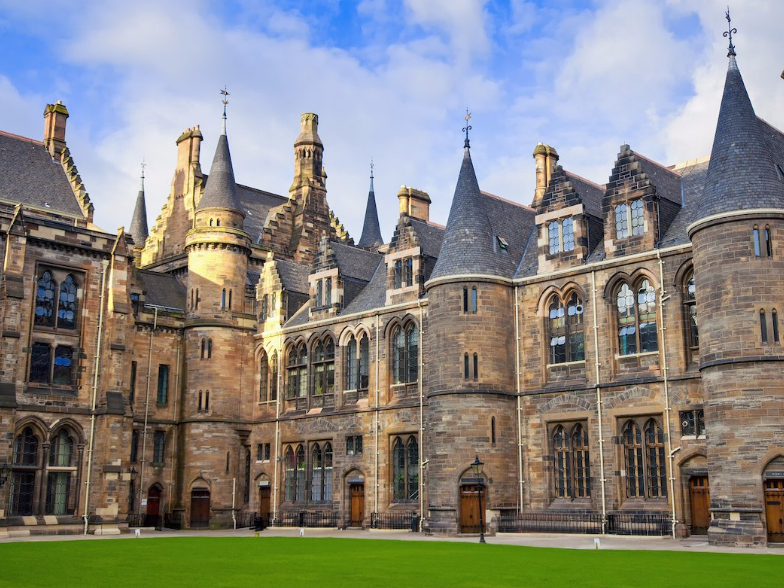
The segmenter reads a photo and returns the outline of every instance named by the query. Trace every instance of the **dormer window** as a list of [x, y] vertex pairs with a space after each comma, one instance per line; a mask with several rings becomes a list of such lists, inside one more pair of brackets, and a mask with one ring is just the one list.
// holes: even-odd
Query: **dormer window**
[[503, 237], [497, 236], [497, 241], [499, 249], [499, 250], [504, 251], [508, 251], [509, 245], [508, 243]]
[[615, 214], [616, 238], [621, 239], [633, 236], [641, 235], [645, 232], [644, 213], [643, 201], [639, 198], [628, 203], [619, 204], [615, 206]]
[[549, 250], [550, 255], [554, 255], [563, 252], [574, 251], [574, 225], [572, 217], [568, 217], [560, 221], [556, 220], [551, 222], [547, 225], [548, 234]]

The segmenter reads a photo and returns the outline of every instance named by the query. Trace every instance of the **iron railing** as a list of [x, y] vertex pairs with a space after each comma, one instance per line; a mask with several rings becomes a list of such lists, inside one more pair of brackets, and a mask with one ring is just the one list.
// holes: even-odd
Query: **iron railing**
[[240, 512], [236, 514], [236, 528], [249, 528], [255, 526], [256, 512]]
[[[518, 533], [548, 532], [553, 533], [602, 534], [602, 514], [591, 512], [549, 511], [542, 512], [502, 513], [497, 519], [499, 532]], [[643, 513], [609, 512], [607, 516], [605, 530], [606, 534], [645, 536], [668, 536], [671, 532], [671, 519], [667, 513]]]
[[256, 514], [253, 526], [255, 531], [261, 531], [268, 527], [271, 523], [271, 519], [270, 514]]
[[182, 530], [182, 524], [183, 514], [180, 510], [176, 512], [166, 513], [164, 515], [163, 526], [169, 529]]
[[146, 515], [142, 514], [128, 514], [128, 527], [132, 528], [144, 527], [144, 520]]
[[285, 527], [330, 528], [339, 526], [339, 516], [337, 512], [331, 511], [317, 511], [313, 512], [301, 511], [287, 511], [280, 512], [276, 526]]
[[417, 533], [419, 529], [419, 516], [417, 512], [413, 511], [411, 512], [401, 512], [371, 513], [371, 529], [396, 530], [406, 529]]

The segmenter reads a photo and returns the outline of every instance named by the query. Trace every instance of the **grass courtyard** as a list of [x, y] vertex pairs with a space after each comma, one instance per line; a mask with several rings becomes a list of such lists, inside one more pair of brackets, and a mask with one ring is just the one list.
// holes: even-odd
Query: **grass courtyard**
[[4, 588], [137, 587], [277, 587], [340, 588], [388, 586], [407, 587], [595, 587], [749, 587], [784, 586], [784, 558], [775, 555], [633, 551], [551, 549], [472, 543], [369, 540], [329, 538], [260, 538], [190, 537], [80, 541], [30, 542], [0, 544], [0, 586]]

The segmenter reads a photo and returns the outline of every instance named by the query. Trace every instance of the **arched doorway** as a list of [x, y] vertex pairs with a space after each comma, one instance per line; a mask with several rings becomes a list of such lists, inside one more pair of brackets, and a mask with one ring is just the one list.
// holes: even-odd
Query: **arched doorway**
[[710, 507], [710, 497], [708, 479], [708, 475], [695, 475], [690, 478], [689, 483], [689, 491], [691, 511], [691, 533], [699, 535], [707, 534], [711, 522]]
[[484, 510], [486, 502], [486, 486], [478, 484], [462, 484], [460, 487], [460, 533], [480, 533], [481, 527], [480, 520], [481, 522], [480, 513]]
[[763, 473], [764, 499], [768, 543], [784, 543], [784, 457], [777, 457], [768, 464]]
[[258, 520], [256, 524], [257, 530], [260, 530], [269, 526], [271, 509], [270, 505], [271, 501], [271, 489], [267, 480], [265, 485], [259, 485], [259, 504], [257, 516]]
[[346, 489], [348, 496], [348, 520], [347, 527], [363, 527], [365, 516], [365, 484], [364, 475], [357, 470], [353, 470], [345, 477]]
[[161, 486], [156, 483], [148, 489], [145, 521], [145, 526], [150, 527], [160, 527], [160, 510], [161, 498], [163, 490]]
[[190, 528], [205, 528], [209, 526], [210, 512], [210, 492], [208, 488], [200, 487], [192, 489], [191, 496], [190, 523]]

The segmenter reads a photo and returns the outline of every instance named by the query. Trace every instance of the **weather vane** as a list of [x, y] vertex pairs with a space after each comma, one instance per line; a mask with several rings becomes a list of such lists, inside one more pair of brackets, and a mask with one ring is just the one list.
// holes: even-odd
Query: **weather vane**
[[462, 130], [465, 134], [465, 142], [464, 146], [467, 148], [470, 147], [469, 138], [469, 131], [472, 130], [472, 126], [468, 124], [468, 123], [471, 118], [471, 114], [466, 107], [466, 113], [465, 117], [466, 125]]
[[728, 6], [725, 15], [725, 17], [728, 23], [728, 30], [723, 33], [724, 38], [729, 38], [729, 50], [727, 56], [736, 56], [735, 48], [732, 42], [732, 34], [737, 33], [737, 29], [731, 26], [731, 20], [729, 8]]
[[143, 161], [141, 163], [141, 176], [143, 180], [145, 176], [144, 176], [146, 165], [144, 158]]
[[226, 107], [229, 101], [228, 100], [228, 96], [230, 95], [226, 88], [226, 85], [221, 91], [220, 89], [220, 94], [223, 96], [222, 103], [224, 106], [224, 116], [226, 116]]
[[370, 176], [372, 180], [374, 176], [374, 166], [373, 159], [371, 156], [370, 169], [371, 173]]

